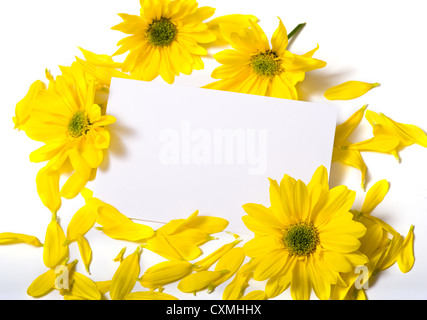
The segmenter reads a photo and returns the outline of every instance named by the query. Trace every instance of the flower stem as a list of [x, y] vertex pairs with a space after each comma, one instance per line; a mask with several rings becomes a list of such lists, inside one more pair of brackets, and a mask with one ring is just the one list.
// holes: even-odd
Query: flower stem
[[298, 25], [288, 34], [288, 40], [289, 40], [297, 33], [301, 30], [303, 29], [306, 24], [307, 23], [302, 23]]

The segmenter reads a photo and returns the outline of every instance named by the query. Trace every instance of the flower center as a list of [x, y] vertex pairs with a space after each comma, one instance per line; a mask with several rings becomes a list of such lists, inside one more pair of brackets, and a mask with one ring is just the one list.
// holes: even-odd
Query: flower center
[[261, 76], [271, 77], [276, 75], [282, 71], [280, 61], [277, 55], [272, 51], [270, 50], [263, 53], [258, 54], [253, 56], [251, 61], [251, 65], [255, 73]]
[[170, 45], [175, 38], [177, 33], [177, 29], [175, 25], [170, 20], [165, 18], [161, 18], [160, 20], [154, 21], [150, 24], [147, 30], [147, 39], [152, 45], [161, 47]]
[[68, 125], [68, 131], [71, 136], [75, 138], [78, 138], [89, 130], [90, 123], [88, 118], [84, 111], [77, 111], [73, 116], [69, 122]]
[[315, 251], [316, 248], [319, 243], [319, 238], [317, 229], [313, 225], [312, 223], [301, 222], [290, 226], [285, 230], [283, 238], [283, 242], [285, 246], [291, 255], [305, 256], [310, 254]]

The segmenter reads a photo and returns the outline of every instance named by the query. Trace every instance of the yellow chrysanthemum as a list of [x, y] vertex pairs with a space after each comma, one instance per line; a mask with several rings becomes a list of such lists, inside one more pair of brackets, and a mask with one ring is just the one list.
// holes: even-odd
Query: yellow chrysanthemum
[[342, 282], [340, 274], [354, 270], [356, 266], [366, 264], [367, 258], [358, 251], [360, 244], [359, 239], [366, 233], [366, 228], [360, 223], [353, 221], [353, 214], [349, 211], [355, 199], [355, 192], [342, 185], [329, 190], [327, 172], [324, 167], [319, 167], [314, 174], [308, 186], [300, 180], [297, 181], [286, 174], [279, 185], [276, 181], [270, 179], [270, 198], [271, 204], [270, 208], [257, 204], [247, 204], [243, 207], [248, 215], [243, 217], [244, 224], [255, 233], [255, 238], [244, 244], [245, 254], [254, 259], [254, 280], [266, 280], [274, 277], [281, 287], [289, 287], [293, 299], [309, 299], [312, 288], [319, 299], [329, 299], [332, 285]]
[[[102, 115], [101, 107], [95, 103], [96, 82], [93, 77], [86, 74], [78, 63], [73, 63], [71, 67], [62, 67], [63, 74], [55, 79], [49, 76], [49, 85], [46, 90], [37, 84], [33, 84], [32, 94], [27, 95], [25, 108], [17, 108], [15, 122], [31, 139], [45, 143], [45, 145], [31, 153], [30, 158], [31, 162], [43, 162], [48, 161], [47, 165], [39, 171], [36, 180], [38, 193], [43, 203], [54, 213], [59, 209], [61, 202], [60, 197], [71, 198], [75, 197], [87, 183], [90, 180], [94, 178], [97, 169], [103, 160], [104, 154], [110, 143], [110, 133], [103, 127], [115, 122], [115, 118], [108, 115]], [[59, 191], [59, 178], [62, 172], [72, 171], [73, 173]]]
[[131, 35], [118, 42], [120, 48], [114, 55], [128, 53], [122, 67], [123, 72], [130, 72], [133, 78], [148, 81], [155, 79], [159, 75], [168, 83], [173, 83], [176, 76], [182, 73], [187, 75], [191, 74], [193, 69], [198, 70], [203, 69], [204, 65], [201, 57], [207, 54], [206, 49], [199, 44], [215, 41], [216, 37], [208, 28], [207, 24], [203, 22], [214, 14], [215, 9], [208, 7], [198, 7], [196, 0], [141, 0], [141, 6], [140, 15], [118, 14], [125, 21], [111, 28]]
[[238, 33], [228, 31], [229, 24], [220, 25], [223, 35], [231, 34], [226, 37], [232, 48], [216, 53], [213, 57], [223, 65], [213, 70], [212, 77], [221, 80], [208, 84], [205, 88], [261, 95], [289, 99], [298, 99], [296, 84], [304, 80], [306, 72], [324, 67], [326, 62], [312, 58], [318, 47], [303, 55], [296, 55], [287, 50], [288, 42], [287, 30], [280, 19], [279, 26], [274, 33], [271, 40], [271, 47], [265, 34], [259, 25], [252, 21], [249, 21], [251, 28], [247, 28]]

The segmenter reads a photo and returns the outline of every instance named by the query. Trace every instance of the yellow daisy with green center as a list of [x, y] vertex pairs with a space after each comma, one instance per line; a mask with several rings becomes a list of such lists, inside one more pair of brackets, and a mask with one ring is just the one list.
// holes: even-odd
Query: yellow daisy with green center
[[353, 272], [356, 266], [367, 263], [367, 257], [358, 251], [361, 244], [359, 239], [365, 234], [366, 229], [361, 223], [354, 221], [353, 215], [350, 211], [355, 199], [355, 193], [344, 186], [339, 186], [329, 190], [328, 177], [326, 169], [322, 166], [317, 169], [311, 180], [307, 185], [300, 180], [297, 181], [286, 174], [279, 185], [276, 180], [270, 180], [270, 208], [259, 204], [247, 204], [242, 206], [248, 215], [243, 217], [243, 222], [255, 234], [254, 238], [246, 243], [243, 247], [247, 256], [252, 258], [251, 264], [254, 269], [254, 279], [259, 281], [268, 280], [265, 290], [267, 297], [273, 298], [290, 286], [291, 296], [295, 299], [309, 299], [312, 289], [319, 299], [329, 299], [332, 285], [344, 285], [340, 273]]
[[198, 7], [196, 0], [146, 0], [141, 2], [140, 15], [118, 14], [125, 21], [111, 28], [131, 35], [118, 42], [120, 48], [114, 55], [118, 55], [129, 52], [122, 66], [123, 72], [130, 72], [133, 78], [148, 81], [155, 79], [159, 74], [167, 83], [173, 83], [176, 75], [177, 77], [180, 73], [188, 75], [192, 73], [193, 69], [198, 70], [203, 69], [204, 65], [201, 57], [207, 55], [207, 51], [201, 44], [209, 43], [216, 40], [216, 36], [203, 21], [214, 15], [215, 9], [208, 7]]
[[212, 78], [220, 80], [204, 86], [205, 88], [283, 98], [298, 100], [296, 84], [304, 80], [306, 72], [325, 67], [326, 62], [312, 58], [318, 47], [302, 55], [296, 55], [287, 50], [288, 42], [288, 35], [286, 29], [281, 20], [271, 39], [271, 46], [265, 33], [256, 22], [249, 20], [250, 27], [238, 32], [229, 29], [229, 24], [220, 25], [221, 32], [233, 48], [217, 52], [214, 57], [221, 65], [213, 71]]
[[[55, 214], [59, 208], [61, 203], [61, 196], [68, 198], [74, 198], [94, 176], [104, 157], [105, 150], [109, 147], [110, 135], [105, 126], [113, 123], [117, 120], [112, 116], [103, 114], [101, 106], [95, 103], [95, 95], [97, 83], [92, 77], [84, 72], [82, 66], [76, 62], [69, 67], [62, 67], [63, 74], [55, 79], [51, 78], [48, 88], [40, 88], [27, 103], [29, 112], [28, 118], [20, 127], [31, 139], [45, 143], [44, 145], [31, 153], [30, 158], [32, 162], [47, 162], [46, 166], [39, 171], [36, 180], [38, 194], [45, 205]], [[59, 177], [64, 172], [73, 172], [60, 190], [59, 183]], [[23, 114], [19, 113], [19, 118], [24, 118]]]

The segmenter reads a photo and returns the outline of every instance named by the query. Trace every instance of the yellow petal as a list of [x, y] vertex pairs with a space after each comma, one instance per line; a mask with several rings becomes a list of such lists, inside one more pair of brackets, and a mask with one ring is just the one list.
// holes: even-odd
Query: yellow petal
[[238, 300], [267, 300], [267, 297], [264, 291], [260, 290], [255, 290], [247, 294]]
[[280, 225], [279, 223], [272, 212], [271, 209], [265, 207], [265, 206], [258, 204], [252, 204], [251, 203], [243, 205], [243, 208], [246, 213], [253, 218], [257, 220], [257, 222], [268, 227], [276, 228]]
[[84, 206], [78, 210], [73, 216], [67, 227], [67, 237], [69, 241], [73, 241], [77, 240], [78, 234], [83, 236], [92, 228], [96, 221], [96, 213], [92, 209], [87, 206]]
[[415, 226], [411, 225], [410, 229], [401, 247], [401, 251], [397, 259], [398, 266], [401, 271], [401, 272], [405, 273], [409, 272], [412, 268], [414, 264], [415, 260], [414, 253], [414, 227]]
[[306, 269], [306, 264], [302, 261], [297, 261], [293, 270], [292, 275], [292, 279], [290, 291], [291, 295], [294, 300], [310, 300], [311, 287]]
[[99, 281], [95, 282], [97, 288], [100, 292], [103, 295], [109, 292], [111, 284], [111, 280], [107, 280], [105, 281]]
[[57, 171], [53, 171], [43, 168], [38, 173], [36, 177], [37, 191], [38, 194], [43, 203], [52, 213], [56, 213], [59, 209], [61, 205], [61, 198], [59, 190], [59, 174]]
[[27, 294], [31, 296], [36, 298], [41, 297], [47, 294], [53, 290], [55, 284], [55, 280], [57, 276], [54, 270], [55, 269], [49, 269], [49, 270], [36, 278], [30, 285], [27, 290]]
[[377, 206], [381, 203], [388, 192], [389, 188], [389, 184], [387, 180], [381, 180], [376, 183], [369, 189], [367, 193], [362, 207], [361, 212], [365, 214], [370, 214], [375, 208]]
[[191, 214], [188, 218], [184, 219], [175, 219], [171, 220], [165, 225], [158, 229], [157, 231], [162, 233], [163, 234], [172, 234], [176, 232], [182, 231], [186, 226], [188, 224], [194, 220], [198, 215], [198, 210], [195, 211], [195, 212]]
[[133, 289], [137, 281], [139, 275], [140, 269], [139, 259], [140, 260], [141, 249], [142, 248], [138, 247], [135, 252], [126, 257], [122, 262], [116, 271], [112, 279], [110, 290], [110, 296], [112, 300], [123, 300]]
[[81, 172], [77, 171], [75, 172], [70, 176], [62, 187], [60, 193], [61, 196], [68, 199], [71, 199], [77, 196], [86, 185], [89, 181], [92, 170], [89, 168], [90, 169], [82, 174]]
[[98, 208], [98, 213], [96, 222], [103, 226], [102, 231], [110, 237], [116, 239], [132, 241], [138, 241], [144, 239], [150, 238], [154, 235], [154, 231], [151, 227], [137, 223], [135, 223], [128, 218], [111, 205], [105, 204]]
[[343, 144], [343, 143], [357, 127], [363, 118], [363, 116], [367, 108], [367, 105], [364, 105], [363, 107], [358, 110], [343, 123], [337, 126], [336, 129], [335, 145], [340, 146]]
[[81, 257], [83, 262], [86, 270], [90, 275], [89, 268], [92, 258], [92, 251], [90, 246], [87, 240], [80, 234], [78, 234], [77, 239], [77, 241]]
[[234, 32], [238, 32], [245, 28], [250, 27], [249, 21], [251, 20], [257, 23], [258, 19], [253, 15], [235, 14], [230, 14], [215, 18], [207, 22], [208, 28], [216, 35], [216, 39], [213, 43], [209, 43], [210, 46], [221, 46], [225, 45], [229, 43], [230, 34]]
[[196, 271], [200, 271], [209, 269], [213, 264], [219, 260], [222, 256], [228, 252], [235, 246], [243, 240], [239, 239], [238, 239], [230, 243], [224, 245], [209, 255], [202, 259], [194, 263], [194, 265], [193, 269]]
[[427, 136], [422, 129], [414, 125], [400, 123], [395, 121], [388, 117], [383, 114], [378, 114], [374, 112], [370, 111], [366, 113], [366, 118], [374, 128], [374, 136], [386, 136], [398, 138], [403, 147], [405, 146], [409, 146], [415, 143], [427, 148]]
[[349, 81], [330, 88], [324, 94], [326, 99], [331, 100], [349, 100], [357, 98], [365, 94], [372, 89], [381, 85], [378, 83], [369, 83], [358, 81]]
[[[245, 289], [249, 286], [248, 281], [252, 278], [253, 272], [242, 272], [238, 271], [232, 281], [224, 288], [222, 299], [225, 300], [235, 300], [239, 299], [243, 296]], [[246, 266], [247, 264], [243, 265]]]
[[92, 280], [85, 276], [75, 271], [72, 274], [72, 283], [71, 288], [69, 292], [65, 297], [67, 297], [67, 295], [71, 295], [75, 299], [88, 300], [100, 300], [102, 296], [96, 284]]
[[44, 83], [38, 79], [31, 85], [27, 94], [21, 101], [17, 103], [15, 110], [15, 116], [13, 119], [15, 125], [15, 129], [21, 129], [25, 130], [25, 124], [31, 115], [32, 107], [32, 102], [40, 91], [46, 88]]
[[68, 246], [66, 243], [66, 238], [64, 233], [61, 227], [57, 221], [55, 214], [52, 219], [47, 228], [45, 239], [43, 254], [43, 260], [45, 265], [49, 268], [54, 268], [62, 262], [68, 257]]
[[0, 233], [0, 245], [6, 245], [24, 243], [29, 244], [33, 246], [40, 247], [44, 246], [43, 245], [39, 240], [37, 237], [23, 234], [4, 232], [6, 233]]
[[229, 271], [202, 271], [195, 273], [189, 275], [183, 279], [178, 283], [178, 289], [183, 292], [188, 293], [195, 293], [202, 290], [206, 289], [210, 284], [219, 279], [223, 277], [224, 274]]
[[113, 259], [113, 261], [118, 262], [122, 263], [121, 262], [123, 261], [125, 252], [126, 251], [126, 247], [122, 248], [118, 255]]
[[232, 249], [221, 257], [215, 267], [215, 271], [227, 271], [222, 277], [212, 282], [208, 287], [209, 293], [213, 291], [217, 286], [226, 281], [230, 278], [238, 271], [242, 264], [246, 256], [245, 255], [243, 248], [240, 247]]
[[171, 295], [162, 292], [158, 292], [148, 291], [146, 292], [133, 292], [126, 296], [125, 300], [177, 300], [179, 299]]
[[287, 252], [283, 249], [277, 249], [266, 254], [262, 256], [261, 261], [255, 270], [254, 277], [255, 280], [260, 281], [266, 280], [272, 277], [277, 274], [284, 267], [288, 260], [288, 256]]
[[174, 259], [179, 260], [185, 260], [181, 255], [175, 248], [168, 240], [167, 238], [160, 233], [156, 232], [155, 236], [149, 239], [147, 239], [147, 243], [143, 247], [147, 249], [158, 254], [167, 259], [174, 260]]
[[373, 138], [349, 145], [348, 148], [350, 150], [359, 150], [357, 151], [388, 153], [393, 154], [399, 146], [400, 142], [396, 137], [388, 136], [375, 136]]
[[159, 263], [147, 269], [140, 281], [141, 285], [147, 288], [152, 289], [160, 288], [169, 283], [171, 283], [179, 280], [190, 274], [192, 271], [192, 264], [186, 261], [179, 261], [175, 260], [173, 261], [167, 261]]
[[187, 228], [199, 229], [209, 234], [216, 233], [223, 231], [228, 225], [229, 223], [226, 219], [218, 217], [208, 216], [196, 216], [192, 221], [187, 224], [186, 225]]
[[288, 38], [286, 29], [281, 19], [279, 17], [279, 25], [277, 29], [275, 31], [273, 35], [271, 40], [272, 46], [272, 51], [276, 53], [279, 56], [283, 55], [288, 45]]
[[327, 169], [323, 166], [319, 166], [316, 170], [307, 186], [307, 188], [310, 194], [312, 190], [314, 185], [320, 184], [323, 190], [329, 190], [328, 175]]

